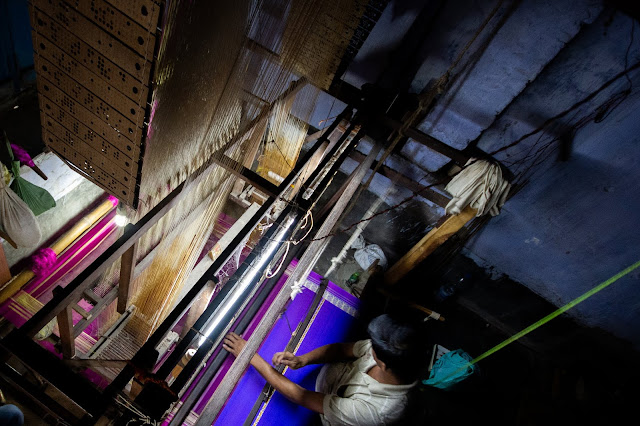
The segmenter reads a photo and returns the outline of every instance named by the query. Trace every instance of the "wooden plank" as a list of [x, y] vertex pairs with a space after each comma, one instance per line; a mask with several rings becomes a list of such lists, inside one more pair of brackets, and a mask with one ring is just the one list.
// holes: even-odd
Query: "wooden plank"
[[460, 214], [450, 216], [440, 225], [435, 227], [420, 240], [416, 245], [385, 273], [384, 278], [384, 283], [390, 285], [395, 284], [400, 281], [403, 277], [450, 237], [460, 230], [464, 225], [476, 216], [477, 211], [467, 206]]
[[75, 338], [73, 334], [73, 329], [72, 310], [71, 306], [67, 306], [58, 314], [57, 318], [60, 338], [62, 353], [64, 358], [69, 359], [73, 358], [75, 355]]
[[0, 242], [0, 285], [3, 285], [9, 281], [12, 277], [2, 244]]
[[118, 295], [117, 312], [122, 314], [126, 311], [129, 300], [131, 287], [131, 282], [133, 281], [133, 277], [136, 259], [137, 249], [137, 241], [122, 255], [121, 260], [120, 275], [118, 287]]

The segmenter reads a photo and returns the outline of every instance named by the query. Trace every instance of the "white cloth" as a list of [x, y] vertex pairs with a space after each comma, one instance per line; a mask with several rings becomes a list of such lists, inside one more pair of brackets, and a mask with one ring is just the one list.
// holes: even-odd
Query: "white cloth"
[[297, 295], [302, 293], [302, 287], [304, 283], [304, 280], [299, 280], [294, 283], [291, 287], [291, 291], [290, 296], [291, 300], [293, 301]]
[[500, 214], [500, 209], [504, 204], [511, 186], [502, 176], [502, 172], [499, 166], [484, 160], [477, 160], [471, 159], [460, 173], [453, 178], [445, 188], [453, 197], [444, 210], [449, 214], [458, 214], [467, 206], [476, 209], [478, 217], [488, 213], [494, 216]]
[[0, 181], [0, 225], [11, 239], [20, 247], [36, 247], [41, 238], [41, 231], [37, 221], [32, 211], [27, 205], [11, 188], [7, 186], [3, 177]]
[[376, 365], [372, 352], [371, 340], [363, 340], [355, 343], [353, 351], [357, 359], [347, 363], [343, 362], [328, 364], [323, 367], [316, 381], [316, 391], [326, 394], [323, 401], [323, 408], [324, 414], [320, 415], [323, 425], [384, 425], [392, 423], [399, 419], [407, 405], [407, 393], [417, 382], [406, 385], [392, 385], [380, 383], [366, 373]]
[[378, 265], [383, 269], [387, 269], [387, 260], [385, 255], [382, 249], [378, 245], [374, 244], [370, 244], [363, 248], [356, 250], [354, 254], [355, 259], [363, 270], [368, 270], [370, 266], [374, 263], [376, 259], [380, 259]]

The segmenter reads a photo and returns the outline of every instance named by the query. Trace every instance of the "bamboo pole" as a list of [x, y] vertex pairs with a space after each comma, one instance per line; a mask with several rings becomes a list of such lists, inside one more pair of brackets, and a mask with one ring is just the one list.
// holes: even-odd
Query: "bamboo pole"
[[[51, 245], [50, 248], [54, 251], [56, 255], [59, 255], [77, 239], [81, 236], [106, 214], [117, 205], [117, 199], [110, 197], [92, 211], [78, 221], [74, 226]], [[24, 269], [0, 289], [0, 303], [4, 302], [15, 294], [31, 280], [35, 275], [31, 269]]]

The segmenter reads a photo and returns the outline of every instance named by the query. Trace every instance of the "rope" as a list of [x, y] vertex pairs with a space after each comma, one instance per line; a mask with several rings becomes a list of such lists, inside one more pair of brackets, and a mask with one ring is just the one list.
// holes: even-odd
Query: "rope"
[[516, 341], [522, 337], [540, 327], [565, 312], [569, 310], [607, 287], [631, 272], [640, 267], [640, 260], [616, 274], [607, 280], [561, 307], [528, 327], [482, 354], [450, 374], [438, 382], [443, 382], [450, 378], [455, 376], [469, 367], [488, 357], [508, 345]]

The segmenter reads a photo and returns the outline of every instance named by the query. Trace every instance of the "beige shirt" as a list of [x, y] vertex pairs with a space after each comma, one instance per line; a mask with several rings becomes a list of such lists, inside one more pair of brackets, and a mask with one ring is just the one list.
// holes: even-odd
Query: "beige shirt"
[[323, 401], [323, 408], [324, 414], [320, 415], [323, 425], [367, 425], [386, 425], [398, 420], [407, 404], [407, 393], [417, 382], [407, 385], [392, 385], [380, 383], [366, 373], [376, 364], [371, 351], [372, 347], [371, 340], [363, 340], [355, 343], [353, 351], [357, 360], [347, 363], [342, 362], [324, 365], [316, 381], [316, 391], [326, 394]]

